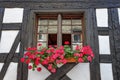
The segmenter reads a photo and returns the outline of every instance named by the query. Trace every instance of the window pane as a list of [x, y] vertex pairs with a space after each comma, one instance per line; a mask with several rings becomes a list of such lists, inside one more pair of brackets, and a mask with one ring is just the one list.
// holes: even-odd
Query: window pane
[[48, 20], [39, 20], [38, 23], [38, 25], [48, 25]]
[[81, 36], [80, 34], [72, 34], [72, 39], [73, 43], [80, 43], [82, 41]]
[[57, 20], [49, 20], [49, 25], [57, 25]]
[[49, 27], [45, 26], [38, 26], [38, 33], [47, 33], [47, 28]]
[[102, 54], [110, 54], [110, 47], [109, 36], [100, 36], [98, 37], [99, 39], [99, 53]]
[[113, 64], [107, 63], [100, 63], [100, 68], [101, 76], [101, 80], [113, 80], [112, 65]]
[[62, 25], [71, 25], [71, 20], [62, 20]]
[[62, 26], [62, 33], [71, 33], [71, 26]]
[[82, 26], [72, 26], [72, 32], [82, 32]]
[[38, 41], [47, 41], [47, 34], [38, 34]]
[[97, 24], [98, 27], [108, 27], [108, 14], [107, 9], [96, 9], [96, 12]]
[[48, 33], [57, 33], [57, 26], [49, 26], [48, 29]]
[[25, 9], [21, 8], [5, 8], [4, 16], [3, 19], [3, 23], [22, 23], [23, 15], [23, 10]]
[[118, 8], [118, 12], [119, 20], [119, 25], [120, 23], [120, 8]]
[[81, 25], [81, 23], [82, 25], [81, 20], [72, 20], [72, 25]]

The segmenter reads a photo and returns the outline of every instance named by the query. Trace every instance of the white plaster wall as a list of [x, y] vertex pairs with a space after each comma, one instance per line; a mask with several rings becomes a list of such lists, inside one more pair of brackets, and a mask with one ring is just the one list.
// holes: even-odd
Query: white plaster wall
[[100, 68], [101, 76], [101, 80], [113, 80], [112, 65], [111, 63], [100, 63]]
[[17, 80], [17, 64], [19, 63], [15, 63], [11, 62], [9, 67], [8, 68], [8, 69], [5, 76], [3, 80]]
[[72, 70], [70, 70], [67, 74], [68, 77], [72, 79], [70, 80], [90, 80], [90, 72], [89, 63], [79, 63], [79, 64], [75, 66]]
[[16, 31], [14, 30], [10, 30], [8, 31], [2, 31], [2, 34], [0, 42], [0, 53], [8, 53], [10, 50], [16, 37], [18, 33], [17, 29]]
[[25, 9], [21, 8], [5, 8], [3, 20], [3, 23], [22, 23], [23, 15], [23, 10]]
[[98, 36], [99, 42], [99, 53], [102, 54], [110, 54], [110, 47], [109, 36]]
[[106, 8], [102, 8], [104, 9], [96, 9], [96, 12], [97, 24], [98, 27], [108, 27], [108, 12]]
[[120, 8], [118, 8], [118, 12], [119, 20], [119, 25], [120, 23]]
[[2, 68], [4, 64], [5, 63], [0, 63], [0, 72]]
[[28, 80], [44, 80], [51, 74], [46, 68], [41, 65], [39, 66], [42, 68], [41, 72], [29, 70], [28, 76]]

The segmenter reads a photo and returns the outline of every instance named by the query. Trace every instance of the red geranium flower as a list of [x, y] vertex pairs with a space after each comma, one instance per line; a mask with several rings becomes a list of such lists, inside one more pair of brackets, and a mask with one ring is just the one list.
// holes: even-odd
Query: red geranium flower
[[70, 44], [69, 41], [65, 41], [64, 43], [65, 45], [69, 45]]
[[37, 70], [38, 71], [40, 72], [42, 70], [41, 67], [38, 67]]

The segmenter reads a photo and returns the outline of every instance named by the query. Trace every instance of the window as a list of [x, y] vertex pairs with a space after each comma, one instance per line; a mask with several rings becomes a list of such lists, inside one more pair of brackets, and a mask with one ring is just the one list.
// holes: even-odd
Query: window
[[43, 43], [41, 44], [45, 47], [49, 47], [51, 44], [51, 46], [55, 46], [58, 45], [56, 46], [64, 45], [65, 40], [66, 41], [69, 41], [70, 43], [69, 45], [74, 49], [75, 46], [78, 45], [82, 46], [83, 44], [83, 22], [82, 24], [83, 20], [83, 14], [69, 14], [65, 13], [67, 14], [63, 13], [65, 14], [41, 14], [37, 15], [37, 32], [38, 30], [37, 35], [37, 43]]

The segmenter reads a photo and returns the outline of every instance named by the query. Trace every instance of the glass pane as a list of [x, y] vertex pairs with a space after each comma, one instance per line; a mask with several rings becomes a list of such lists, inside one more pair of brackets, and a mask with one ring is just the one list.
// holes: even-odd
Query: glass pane
[[107, 63], [100, 63], [100, 68], [101, 76], [101, 80], [113, 80], [112, 65], [113, 64]]
[[81, 48], [83, 44], [81, 43], [72, 43], [73, 45], [72, 44], [72, 48], [74, 51], [76, 47], [78, 44]]
[[71, 26], [62, 26], [62, 33], [71, 33]]
[[38, 41], [47, 41], [47, 34], [38, 34]]
[[72, 32], [81, 32], [82, 30], [82, 26], [72, 26]]
[[[52, 74], [43, 66], [41, 65], [37, 66], [42, 68], [42, 69], [39, 73], [36, 69], [34, 72], [31, 68], [31, 70], [29, 70], [28, 75], [28, 80], [44, 80], [50, 75]], [[29, 63], [29, 65], [30, 65], [30, 64]], [[8, 80], [9, 80], [9, 79], [8, 78]]]
[[57, 33], [57, 26], [49, 26], [48, 31], [48, 33]]
[[17, 35], [19, 31], [17, 30], [13, 31], [15, 30], [11, 30], [9, 31], [2, 31], [1, 39], [0, 44], [0, 53], [8, 53], [10, 50], [12, 46]]
[[72, 25], [81, 25], [81, 20], [72, 20]]
[[17, 67], [18, 63], [15, 63], [11, 62], [9, 66], [5, 75], [4, 80], [16, 80], [17, 78]]
[[96, 12], [97, 24], [98, 27], [108, 27], [108, 14], [107, 9], [96, 9]]
[[118, 8], [118, 12], [119, 20], [119, 25], [120, 23], [120, 8]]
[[[90, 68], [89, 63], [78, 63], [77, 65], [70, 70], [67, 74], [68, 77], [72, 80], [90, 80]], [[110, 79], [105, 79], [108, 80]]]
[[72, 39], [73, 43], [80, 43], [82, 41], [81, 36], [80, 34], [72, 34]]
[[23, 15], [23, 10], [25, 9], [21, 8], [5, 8], [4, 16], [3, 19], [3, 23], [22, 23]]
[[71, 20], [62, 20], [62, 24], [65, 25], [71, 25]]
[[38, 26], [38, 33], [47, 33], [47, 28], [49, 27], [45, 26]]
[[39, 20], [38, 23], [38, 25], [48, 25], [48, 20]]
[[109, 36], [98, 36], [99, 40], [99, 53], [102, 54], [110, 54], [110, 47]]
[[57, 25], [57, 20], [49, 20], [49, 25]]

